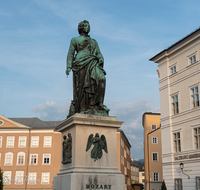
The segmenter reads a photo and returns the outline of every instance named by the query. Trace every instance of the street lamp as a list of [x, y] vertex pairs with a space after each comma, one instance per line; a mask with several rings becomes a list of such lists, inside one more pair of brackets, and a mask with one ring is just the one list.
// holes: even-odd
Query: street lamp
[[190, 179], [189, 175], [188, 175], [183, 172], [184, 165], [181, 161], [180, 166], [181, 170], [184, 175], [188, 176], [188, 179]]

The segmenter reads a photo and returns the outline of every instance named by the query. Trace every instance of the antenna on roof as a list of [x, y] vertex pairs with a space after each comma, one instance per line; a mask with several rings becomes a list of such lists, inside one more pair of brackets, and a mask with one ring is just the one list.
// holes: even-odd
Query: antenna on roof
[[4, 115], [5, 103], [5, 99], [6, 89], [5, 89], [4, 93], [4, 97], [3, 110], [3, 117]]

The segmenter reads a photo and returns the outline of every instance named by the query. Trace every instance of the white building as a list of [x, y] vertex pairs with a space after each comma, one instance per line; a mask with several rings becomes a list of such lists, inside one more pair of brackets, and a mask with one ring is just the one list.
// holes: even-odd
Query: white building
[[[161, 118], [162, 152], [163, 168], [163, 176], [168, 190], [200, 190], [200, 110], [199, 101], [200, 79], [200, 29], [197, 30], [171, 46], [156, 55], [152, 58], [150, 60], [158, 64], [160, 77], [159, 81]], [[183, 172], [186, 174], [181, 173], [180, 163], [184, 164]], [[189, 175], [190, 179], [187, 179]]]

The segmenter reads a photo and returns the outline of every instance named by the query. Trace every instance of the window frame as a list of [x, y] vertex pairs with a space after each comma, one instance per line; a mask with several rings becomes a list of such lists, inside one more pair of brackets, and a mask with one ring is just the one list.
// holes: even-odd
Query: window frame
[[[24, 165], [25, 165], [25, 152], [18, 152], [17, 155], [17, 164], [15, 165], [21, 165], [19, 166]], [[19, 157], [22, 156], [23, 156], [23, 163], [19, 163]]]
[[[187, 57], [188, 62], [188, 66], [191, 65], [196, 64], [194, 63], [198, 62], [197, 51], [193, 53], [188, 56]], [[195, 55], [195, 61], [192, 59], [190, 59], [194, 57]]]
[[[22, 185], [24, 181], [24, 171], [16, 171], [15, 176], [15, 184], [18, 185]], [[18, 182], [17, 178], [17, 174], [20, 173], [22, 174], [22, 182], [20, 182], [22, 183]]]
[[[51, 154], [49, 153], [44, 153], [43, 156], [43, 160], [42, 164], [45, 165], [51, 165]], [[44, 163], [45, 155], [48, 155], [49, 157], [49, 163]]]
[[[196, 180], [196, 190], [200, 190], [200, 176], [196, 176], [195, 180], [196, 178], [195, 182]], [[199, 179], [199, 183], [198, 181]]]
[[[155, 182], [159, 182], [159, 172], [153, 172], [153, 181]], [[157, 177], [157, 180], [155, 180], [155, 177]], [[157, 174], [157, 176], [154, 175]]]
[[[37, 180], [37, 172], [29, 172], [28, 183], [28, 184], [32, 185], [35, 185]], [[31, 182], [30, 176], [31, 178], [30, 174], [35, 174], [35, 182]]]
[[[7, 136], [7, 139], [6, 148], [14, 148], [15, 140], [15, 136]], [[8, 141], [9, 143], [9, 138], [12, 138], [13, 140], [13, 141], [12, 145], [7, 145], [9, 144]]]
[[[159, 161], [158, 154], [158, 152], [152, 152], [152, 162], [158, 162]], [[157, 159], [158, 160], [154, 160], [154, 154], [156, 154], [157, 156], [156, 155]]]
[[[47, 185], [45, 184], [50, 184], [50, 172], [42, 172], [41, 179], [41, 184]], [[48, 174], [48, 182], [44, 182], [44, 180], [43, 182], [44, 174]]]
[[[3, 175], [4, 185], [10, 185], [11, 183], [12, 171], [6, 170], [7, 171], [3, 171]], [[6, 182], [5, 173], [10, 173], [10, 178], [8, 180], [10, 181]]]
[[[44, 137], [43, 147], [52, 147], [52, 136], [45, 136]], [[48, 142], [44, 139], [47, 138], [49, 138], [50, 137], [50, 145], [45, 144], [45, 142]]]
[[[152, 130], [156, 130], [157, 129], [157, 125], [155, 124], [151, 124], [151, 128]], [[152, 127], [155, 126], [155, 129]]]
[[[172, 110], [171, 108], [172, 112], [172, 115], [176, 115], [176, 114], [180, 113], [179, 97], [179, 93], [178, 93], [171, 95], [171, 102]], [[176, 100], [175, 96], [176, 98], [177, 96], [177, 101], [174, 101], [175, 98]]]
[[[6, 152], [5, 154], [5, 158], [4, 165], [12, 166], [13, 164], [13, 153], [11, 152]], [[11, 155], [11, 163], [7, 163], [7, 155]]]
[[[158, 137], [156, 136], [152, 136], [152, 144], [158, 144]], [[156, 139], [156, 142], [154, 142], [154, 139]]]
[[[182, 178], [175, 178], [174, 181], [174, 189], [177, 190], [183, 190]], [[177, 189], [176, 182], [178, 180], [182, 181], [181, 182], [181, 186], [180, 187], [182, 188], [179, 189], [178, 187]]]
[[[31, 146], [32, 148], [36, 148], [39, 147], [39, 136], [31, 136]], [[37, 138], [37, 145], [33, 144], [34, 138]]]
[[[174, 149], [173, 147], [174, 153], [176, 153], [182, 152], [181, 136], [181, 132], [179, 131], [174, 131], [173, 134], [173, 145]], [[177, 137], [178, 132], [180, 137], [175, 139], [174, 136], [175, 138], [175, 133]], [[180, 146], [178, 145], [177, 141], [180, 141]], [[175, 146], [175, 141], [176, 143], [176, 149]], [[180, 147], [180, 151], [178, 148]]]
[[[170, 75], [173, 75], [174, 74], [177, 73], [177, 63], [174, 64], [169, 67], [169, 72], [170, 72]], [[174, 69], [175, 68], [175, 69]], [[174, 71], [175, 70], [175, 71]]]
[[[38, 154], [34, 153], [35, 154], [30, 154], [30, 161], [29, 165], [38, 165]], [[36, 156], [36, 163], [32, 163], [32, 156]], [[33, 157], [33, 159], [34, 159], [34, 158]]]
[[[25, 148], [26, 146], [26, 141], [27, 137], [25, 136], [19, 136], [18, 147], [21, 148]], [[25, 145], [23, 146], [20, 145], [20, 142], [22, 138], [25, 138]]]
[[0, 136], [0, 148], [2, 148], [3, 140], [3, 136]]
[[[200, 107], [200, 103], [199, 96], [199, 91], [200, 87], [199, 89], [199, 83], [194, 85], [193, 85], [189, 87], [189, 91], [190, 101], [190, 108], [193, 109]], [[196, 100], [194, 104], [193, 101], [193, 97], [191, 96], [196, 96], [194, 95], [198, 96], [198, 103], [197, 104], [199, 104], [197, 107], [196, 102]], [[194, 94], [192, 93], [193, 91], [191, 90], [197, 87], [198, 89], [198, 93]]]

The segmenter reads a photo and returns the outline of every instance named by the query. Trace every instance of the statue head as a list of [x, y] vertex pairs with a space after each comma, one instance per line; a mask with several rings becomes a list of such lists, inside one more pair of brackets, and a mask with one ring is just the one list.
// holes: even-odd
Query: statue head
[[68, 137], [71, 137], [71, 133], [68, 133]]
[[65, 136], [64, 134], [63, 139], [66, 140], [66, 135]]
[[96, 133], [95, 137], [99, 137], [99, 135], [100, 134]]
[[78, 25], [78, 30], [79, 34], [86, 33], [88, 34], [90, 31], [90, 26], [89, 21], [85, 20], [83, 21], [81, 21]]

